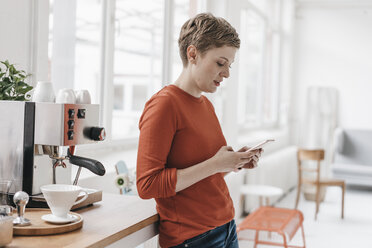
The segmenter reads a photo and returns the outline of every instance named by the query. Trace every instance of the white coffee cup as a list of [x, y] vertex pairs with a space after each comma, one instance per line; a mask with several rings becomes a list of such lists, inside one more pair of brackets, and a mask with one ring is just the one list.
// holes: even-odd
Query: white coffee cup
[[[40, 188], [42, 192], [53, 215], [62, 218], [67, 218], [68, 213], [72, 207], [72, 206], [80, 203], [85, 200], [88, 196], [88, 192], [80, 187], [81, 186], [62, 184], [51, 184], [49, 185], [45, 185]], [[85, 194], [82, 199], [76, 201], [77, 197], [79, 196], [80, 192], [84, 192]]]
[[76, 103], [76, 99], [75, 92], [71, 89], [63, 88], [65, 89], [60, 89], [57, 94], [56, 99], [56, 103], [70, 104], [74, 104]]
[[52, 83], [51, 82], [43, 81], [39, 81], [34, 89], [26, 93], [25, 98], [34, 102], [54, 102], [55, 100], [55, 96]]
[[76, 99], [76, 103], [79, 104], [91, 104], [91, 98], [90, 94], [88, 90], [77, 90], [75, 91]]

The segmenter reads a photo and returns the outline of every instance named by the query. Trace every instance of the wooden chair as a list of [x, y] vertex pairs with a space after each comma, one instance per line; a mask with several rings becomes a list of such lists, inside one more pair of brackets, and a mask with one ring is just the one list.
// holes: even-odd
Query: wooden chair
[[[317, 219], [317, 215], [319, 211], [320, 197], [320, 191], [321, 187], [332, 186], [337, 186], [341, 187], [342, 191], [342, 203], [341, 218], [344, 219], [344, 204], [345, 184], [344, 180], [333, 179], [329, 179], [321, 178], [320, 173], [320, 164], [323, 159], [324, 161], [324, 155], [325, 153], [323, 149], [313, 150], [299, 149], [297, 153], [298, 169], [298, 181], [297, 194], [295, 208], [297, 209], [299, 201], [301, 190], [301, 186], [305, 184], [310, 184], [316, 186], [316, 205], [315, 220]], [[317, 166], [315, 169], [311, 168], [307, 168], [302, 165], [302, 161], [309, 160], [317, 161]], [[315, 179], [307, 179], [303, 177], [302, 172], [304, 171], [315, 173]]]

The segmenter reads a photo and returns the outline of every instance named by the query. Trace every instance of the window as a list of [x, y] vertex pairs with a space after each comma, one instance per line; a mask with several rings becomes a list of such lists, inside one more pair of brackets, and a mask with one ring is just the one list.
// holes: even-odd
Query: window
[[[101, 108], [105, 110], [103, 123], [109, 136], [113, 140], [123, 140], [137, 137], [139, 133], [138, 122], [146, 101], [165, 84], [172, 83], [182, 70], [182, 64], [178, 52], [178, 37], [181, 26], [189, 17], [191, 8], [195, 14], [196, 1], [182, 0], [143, 0], [139, 1], [127, 0], [77, 0], [73, 1], [57, 0], [50, 0], [49, 31], [49, 41], [48, 48], [50, 79], [57, 90], [61, 88], [88, 89], [92, 98], [92, 103], [101, 104]], [[171, 44], [172, 49], [164, 53], [164, 43]], [[169, 57], [168, 64], [164, 63], [164, 55]], [[103, 91], [108, 89], [112, 96], [107, 96]], [[169, 22], [165, 21], [166, 16], [175, 21]], [[108, 61], [112, 61], [113, 66], [107, 66]], [[106, 73], [113, 77], [102, 76]], [[165, 33], [165, 29], [173, 31]], [[108, 47], [113, 43], [113, 49]], [[166, 71], [167, 77], [163, 76]], [[167, 82], [163, 82], [165, 77]]]
[[116, 0], [115, 17], [116, 22], [115, 33], [114, 70], [113, 78], [114, 92], [114, 103], [112, 118], [112, 139], [120, 139], [137, 137], [139, 133], [138, 126], [138, 122], [145, 103], [152, 94], [160, 89], [162, 85], [161, 79], [162, 67], [162, 51], [164, 8], [164, 1], [160, 0], [144, 0], [140, 1], [124, 0]]
[[263, 65], [264, 53], [265, 31], [265, 24], [261, 18], [252, 10], [243, 9], [241, 12], [241, 24], [240, 32], [241, 42], [239, 66], [239, 94], [238, 99], [245, 104], [238, 105], [240, 114], [239, 115], [238, 123], [242, 124], [246, 123], [254, 126], [259, 124], [260, 116], [260, 106], [261, 102], [260, 99], [262, 87], [261, 86], [263, 82]]
[[250, 1], [246, 7], [240, 9], [240, 32], [241, 44], [239, 60], [239, 74], [238, 78], [239, 82], [238, 103], [238, 124], [242, 129], [251, 128], [275, 126], [278, 122], [279, 94], [279, 82], [280, 37], [280, 28], [278, 26], [280, 14], [279, 9], [280, 1], [268, 1]]
[[[183, 68], [178, 49], [178, 40], [180, 28], [186, 20], [195, 15], [203, 0], [145, 0], [138, 1], [128, 0], [50, 0], [49, 33], [49, 66], [50, 78], [56, 90], [63, 88], [86, 89], [90, 91], [92, 102], [101, 105], [102, 123], [105, 127], [110, 140], [136, 140], [139, 133], [138, 122], [146, 101], [165, 84], [173, 83]], [[237, 124], [243, 130], [247, 128], [273, 126], [278, 122], [279, 82], [279, 62], [281, 34], [279, 24], [281, 1], [261, 0], [226, 2], [238, 10], [239, 18], [239, 31], [241, 39], [241, 48], [239, 52], [239, 62], [232, 67], [237, 68], [238, 91], [232, 95], [224, 83], [216, 94], [209, 96], [214, 103], [217, 114], [222, 122], [227, 118], [226, 97], [237, 97], [237, 107], [229, 106], [230, 111], [236, 108]]]
[[100, 90], [101, 40], [101, 26], [102, 0], [80, 0], [76, 1], [50, 0], [49, 35], [49, 52], [48, 52], [50, 71], [49, 80], [52, 81], [56, 91], [61, 88], [88, 89], [91, 95], [92, 103], [100, 104]]

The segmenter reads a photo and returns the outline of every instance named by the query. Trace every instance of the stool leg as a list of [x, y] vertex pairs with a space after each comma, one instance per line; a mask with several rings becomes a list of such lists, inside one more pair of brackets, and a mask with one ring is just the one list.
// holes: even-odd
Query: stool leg
[[254, 244], [254, 248], [257, 248], [258, 238], [259, 234], [259, 230], [256, 230], [255, 239]]
[[[266, 197], [266, 206], [270, 206], [270, 202], [269, 197]], [[268, 234], [268, 238], [271, 239], [271, 231], [269, 231]]]
[[262, 207], [263, 205], [263, 197], [261, 196], [259, 196], [259, 206]]
[[283, 237], [283, 244], [285, 248], [287, 248], [288, 247], [286, 238], [284, 234], [282, 235]]
[[269, 197], [266, 197], [265, 201], [266, 199], [266, 206], [270, 206], [270, 202]]
[[343, 220], [344, 217], [344, 202], [345, 188], [345, 183], [343, 183], [342, 186], [342, 211], [341, 216]]
[[303, 225], [301, 223], [301, 228], [303, 243], [303, 248], [306, 248], [305, 237]]

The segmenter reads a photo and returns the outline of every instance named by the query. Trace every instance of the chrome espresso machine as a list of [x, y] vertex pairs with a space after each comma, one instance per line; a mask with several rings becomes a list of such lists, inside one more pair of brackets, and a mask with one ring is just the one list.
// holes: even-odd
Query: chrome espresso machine
[[[16, 192], [22, 190], [29, 194], [30, 200], [27, 207], [48, 207], [40, 190], [40, 186], [53, 183], [66, 184], [77, 184], [80, 172], [83, 167], [100, 176], [105, 175], [105, 168], [99, 161], [74, 155], [76, 146], [84, 144], [91, 144], [105, 139], [105, 129], [99, 126], [99, 104], [68, 104], [36, 102], [8, 101], [0, 101], [0, 179], [12, 180], [13, 184], [9, 193], [11, 197]], [[92, 190], [85, 201], [77, 206], [79, 207], [89, 205], [102, 199], [102, 192]], [[74, 181], [72, 183], [72, 169], [75, 165], [79, 167]]]

